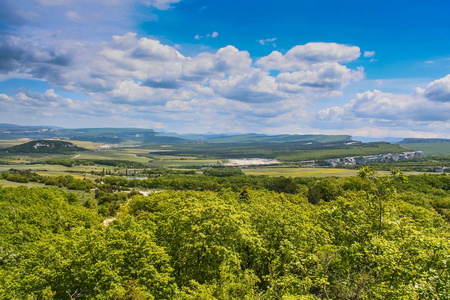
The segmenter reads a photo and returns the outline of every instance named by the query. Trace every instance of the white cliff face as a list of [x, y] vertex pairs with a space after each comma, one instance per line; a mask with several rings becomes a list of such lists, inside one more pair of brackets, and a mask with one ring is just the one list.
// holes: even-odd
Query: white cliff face
[[371, 163], [383, 163], [387, 162], [403, 160], [418, 157], [424, 157], [424, 153], [421, 151], [416, 151], [412, 152], [396, 153], [391, 153], [375, 155], [366, 156], [358, 157], [350, 157], [330, 159], [325, 160], [326, 165], [333, 167], [336, 166], [340, 166], [355, 165]]

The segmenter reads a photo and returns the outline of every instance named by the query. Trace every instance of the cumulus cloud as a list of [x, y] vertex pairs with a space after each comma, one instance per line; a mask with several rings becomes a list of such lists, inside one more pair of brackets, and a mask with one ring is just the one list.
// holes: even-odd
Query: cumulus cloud
[[[26, 48], [30, 41], [6, 42], [7, 49], [22, 49], [18, 51], [3, 52], [12, 54], [3, 56], [4, 74], [14, 71], [15, 77], [21, 71], [26, 78], [45, 78], [50, 85], [72, 91], [83, 93], [94, 101], [138, 108], [142, 111], [157, 106], [162, 110], [186, 111], [193, 105], [189, 101], [200, 98], [207, 99], [213, 105], [213, 99], [220, 98], [252, 105], [252, 109], [246, 109], [247, 115], [274, 117], [295, 109], [307, 101], [339, 95], [344, 87], [351, 81], [361, 80], [364, 76], [363, 68], [351, 69], [338, 62], [348, 60], [349, 55], [341, 54], [318, 55], [319, 51], [314, 56], [309, 48], [303, 60], [296, 70], [292, 64], [288, 69], [274, 76], [253, 62], [248, 51], [242, 51], [231, 45], [218, 49], [215, 53], [204, 52], [192, 57], [184, 56], [174, 47], [163, 44], [158, 40], [144, 37], [139, 38], [135, 32], [122, 35], [114, 35], [109, 43], [97, 44], [71, 44], [60, 49], [47, 49], [36, 44], [32, 48]], [[64, 53], [71, 64], [69, 69], [62, 59], [56, 59]], [[336, 43], [330, 46], [338, 53], [343, 52]], [[283, 59], [290, 58], [294, 55], [291, 48]], [[224, 109], [218, 109], [215, 113], [223, 113]], [[23, 106], [26, 102], [26, 98], [22, 98]], [[101, 107], [92, 103], [91, 107]], [[347, 45], [343, 48], [352, 51]], [[300, 52], [294, 46], [295, 53]]]
[[172, 60], [183, 57], [179, 52], [172, 47], [166, 45], [162, 45], [158, 40], [154, 40], [146, 38], [141, 38], [137, 43], [137, 45], [133, 51], [132, 51], [131, 55], [136, 58], [141, 58], [147, 60], [161, 60], [165, 61]]
[[308, 43], [304, 45], [299, 45], [292, 48], [284, 55], [278, 51], [274, 51], [267, 56], [263, 57], [256, 61], [256, 66], [266, 70], [294, 71], [308, 68], [310, 66], [317, 63], [329, 62], [344, 63], [352, 61], [356, 59], [360, 56], [360, 48], [355, 46], [350, 46], [332, 43], [315, 42], [317, 43]]
[[11, 104], [14, 100], [13, 98], [5, 94], [0, 94], [0, 103], [5, 104]]
[[42, 93], [38, 93], [27, 90], [20, 91], [14, 96], [9, 96], [4, 94], [0, 94], [0, 101], [9, 105], [9, 108], [13, 107], [29, 109], [31, 107], [37, 110], [43, 109], [44, 110], [59, 108], [66, 109], [76, 109], [81, 107], [80, 105], [71, 99], [63, 97], [57, 95], [53, 89], [49, 89]]
[[[216, 121], [219, 114], [224, 123], [241, 118], [243, 126], [251, 123], [256, 124], [264, 118], [275, 126], [282, 126], [281, 117], [289, 118], [295, 121], [294, 114], [302, 115], [302, 106], [308, 102], [340, 94], [342, 89], [350, 82], [362, 79], [364, 74], [363, 68], [351, 69], [341, 63], [359, 55], [359, 48], [336, 44], [314, 43], [294, 47], [285, 54], [275, 51], [271, 55], [279, 53], [282, 66], [279, 75], [273, 75], [259, 61], [254, 62], [247, 51], [242, 51], [231, 45], [221, 48], [214, 52], [203, 52], [191, 57], [185, 56], [173, 46], [162, 43], [158, 40], [146, 37], [138, 37], [136, 33], [129, 32], [123, 35], [114, 35], [109, 42], [83, 42], [70, 40], [50, 46], [42, 41], [4, 35], [0, 41], [0, 72], [5, 76], [44, 79], [50, 86], [84, 94], [90, 100], [81, 102], [59, 97], [50, 90], [43, 94], [22, 93], [10, 98], [0, 98], [3, 103], [13, 100], [15, 107], [42, 107], [46, 105], [57, 109], [70, 108], [72, 113], [107, 116], [141, 115], [156, 122], [162, 122], [171, 118], [170, 112], [192, 114], [190, 117], [183, 115], [183, 120], [204, 118], [204, 124]], [[203, 114], [210, 116], [208, 122]], [[220, 103], [228, 105], [226, 110]], [[218, 35], [212, 32], [211, 37]], [[325, 48], [332, 52], [326, 53]]]
[[241, 51], [233, 46], [228, 46], [219, 49], [215, 54], [203, 52], [192, 58], [188, 58], [183, 61], [181, 78], [188, 81], [208, 81], [211, 77], [222, 76], [226, 74], [231, 74], [244, 73], [250, 70], [252, 62], [250, 55], [247, 51]]
[[434, 81], [429, 84], [424, 91], [424, 94], [429, 100], [441, 102], [450, 102], [450, 74], [442, 78]]
[[358, 136], [399, 137], [449, 137], [448, 133], [450, 129], [450, 103], [446, 103], [431, 101], [424, 97], [416, 93], [410, 94], [401, 94], [387, 93], [377, 90], [357, 94], [355, 98], [345, 105], [341, 106], [334, 106], [319, 110], [315, 116], [316, 120], [311, 122], [310, 125], [330, 134], [335, 134], [341, 132]]
[[[429, 84], [425, 90], [421, 89], [414, 93], [410, 94], [404, 94], [386, 93], [379, 90], [368, 91], [357, 94], [355, 99], [353, 99], [347, 104], [341, 107], [336, 106], [320, 110], [316, 115], [317, 120], [334, 122], [357, 121], [366, 122], [369, 120], [375, 121], [381, 124], [395, 124], [400, 127], [407, 122], [425, 122], [429, 123], [446, 122], [450, 121], [450, 102], [433, 99], [434, 96], [439, 100], [444, 93], [441, 93], [442, 85], [444, 85], [450, 77], [446, 76]], [[435, 90], [440, 92], [433, 93]]]
[[362, 68], [358, 68], [357, 70], [352, 70], [344, 66], [337, 63], [331, 63], [327, 62], [312, 65], [308, 70], [303, 70], [295, 72], [284, 72], [279, 74], [276, 78], [281, 87], [280, 88], [285, 91], [294, 93], [306, 90], [314, 90], [337, 91], [343, 88], [352, 80], [361, 80], [364, 76], [364, 72]]
[[228, 76], [228, 78], [224, 80], [220, 80], [212, 79], [210, 82], [211, 87], [221, 95], [227, 98], [244, 102], [258, 103], [263, 102], [274, 102], [279, 100], [283, 97], [277, 92], [277, 85], [274, 78], [268, 75], [268, 73], [257, 69], [248, 74], [240, 74]]
[[52, 66], [52, 65], [63, 66], [69, 65], [71, 60], [70, 55], [61, 49], [56, 49], [49, 47], [44, 47], [33, 40], [5, 34], [6, 35], [0, 35], [0, 72], [5, 73], [13, 70], [26, 73], [38, 73], [39, 69]]

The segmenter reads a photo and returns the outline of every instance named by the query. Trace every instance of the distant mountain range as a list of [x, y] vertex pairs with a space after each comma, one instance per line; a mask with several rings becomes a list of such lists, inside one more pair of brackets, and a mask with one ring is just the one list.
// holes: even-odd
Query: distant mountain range
[[[72, 140], [88, 141], [112, 144], [117, 144], [127, 142], [136, 142], [142, 144], [165, 144], [188, 143], [268, 143], [301, 142], [331, 143], [336, 142], [352, 142], [353, 138], [349, 135], [291, 135], [287, 134], [275, 135], [269, 135], [252, 133], [246, 134], [182, 134], [163, 132], [156, 132], [152, 129], [132, 128], [91, 128], [69, 129], [51, 126], [21, 126], [12, 124], [0, 123], [0, 139], [6, 140], [15, 139], [27, 139], [40, 140], [49, 139]], [[425, 143], [450, 142], [450, 139], [413, 139], [409, 138], [405, 139], [397, 138], [374, 138], [356, 137], [355, 140], [364, 142], [383, 141], [393, 143]]]
[[402, 144], [421, 143], [450, 143], [450, 139], [434, 138], [406, 138], [401, 141], [397, 143]]

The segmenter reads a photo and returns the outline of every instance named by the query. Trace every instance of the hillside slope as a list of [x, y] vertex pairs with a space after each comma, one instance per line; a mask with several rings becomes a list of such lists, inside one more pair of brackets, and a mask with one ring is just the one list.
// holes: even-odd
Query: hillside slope
[[28, 153], [26, 154], [35, 153], [60, 154], [68, 154], [80, 151], [85, 151], [86, 149], [79, 147], [72, 143], [63, 141], [49, 140], [36, 140], [38, 141], [33, 141], [3, 149], [2, 152], [7, 153]]

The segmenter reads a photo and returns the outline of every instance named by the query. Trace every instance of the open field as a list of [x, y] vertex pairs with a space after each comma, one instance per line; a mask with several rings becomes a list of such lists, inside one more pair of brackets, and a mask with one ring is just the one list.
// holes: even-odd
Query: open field
[[[57, 187], [52, 186], [48, 186], [42, 183], [28, 182], [30, 183], [21, 183], [9, 181], [2, 179], [0, 179], [0, 187], [15, 187], [24, 186], [30, 188], [38, 187], [57, 188]], [[85, 201], [90, 199], [94, 199], [94, 191], [92, 191], [70, 190], [64, 187], [58, 187], [58, 189], [62, 189], [63, 191], [73, 193], [77, 195], [79, 197], [80, 201], [85, 202]]]
[[0, 140], [0, 149], [18, 145], [22, 144], [30, 140], [17, 139], [15, 140]]
[[[332, 176], [341, 177], [345, 177], [356, 176], [360, 170], [343, 169], [335, 168], [296, 168], [274, 167], [263, 167], [261, 168], [253, 168], [243, 169], [243, 172], [247, 175], [265, 175], [274, 177], [278, 176], [293, 177], [328, 177]], [[428, 172], [403, 172], [407, 175], [415, 175], [427, 173]], [[384, 174], [388, 175], [391, 173], [388, 171], [380, 171], [379, 174]], [[437, 174], [435, 173], [428, 173], [431, 174]]]
[[26, 164], [14, 165], [0, 165], [0, 172], [7, 171], [11, 169], [24, 170], [29, 170], [43, 176], [61, 176], [70, 175], [74, 177], [79, 179], [86, 178], [94, 179], [98, 177], [90, 174], [91, 171], [100, 172], [104, 169], [109, 169], [113, 170], [114, 168], [110, 167], [96, 166], [81, 166], [67, 167], [59, 165], [35, 164], [30, 165]]
[[80, 152], [78, 153], [76, 158], [79, 159], [103, 159], [120, 160], [135, 161], [133, 162], [147, 163], [149, 159], [145, 157], [140, 157], [130, 153], [128, 153], [119, 149], [118, 150], [114, 150], [110, 149], [112, 150], [106, 150], [88, 151]]
[[68, 140], [65, 140], [66, 142], [70, 142], [80, 147], [90, 150], [98, 150], [100, 146], [106, 145], [103, 143], [99, 143], [87, 141]]
[[2, 179], [0, 179], [0, 186], [3, 187], [14, 187], [25, 186], [30, 188], [35, 187], [45, 187], [46, 185], [42, 183], [28, 182], [30, 183], [22, 183], [9, 181]]
[[243, 169], [243, 172], [248, 175], [261, 175], [274, 176], [297, 177], [325, 177], [332, 176], [345, 177], [354, 176], [359, 172], [356, 170], [341, 169], [331, 168], [295, 168], [273, 167], [268, 167], [264, 168], [253, 168]]

